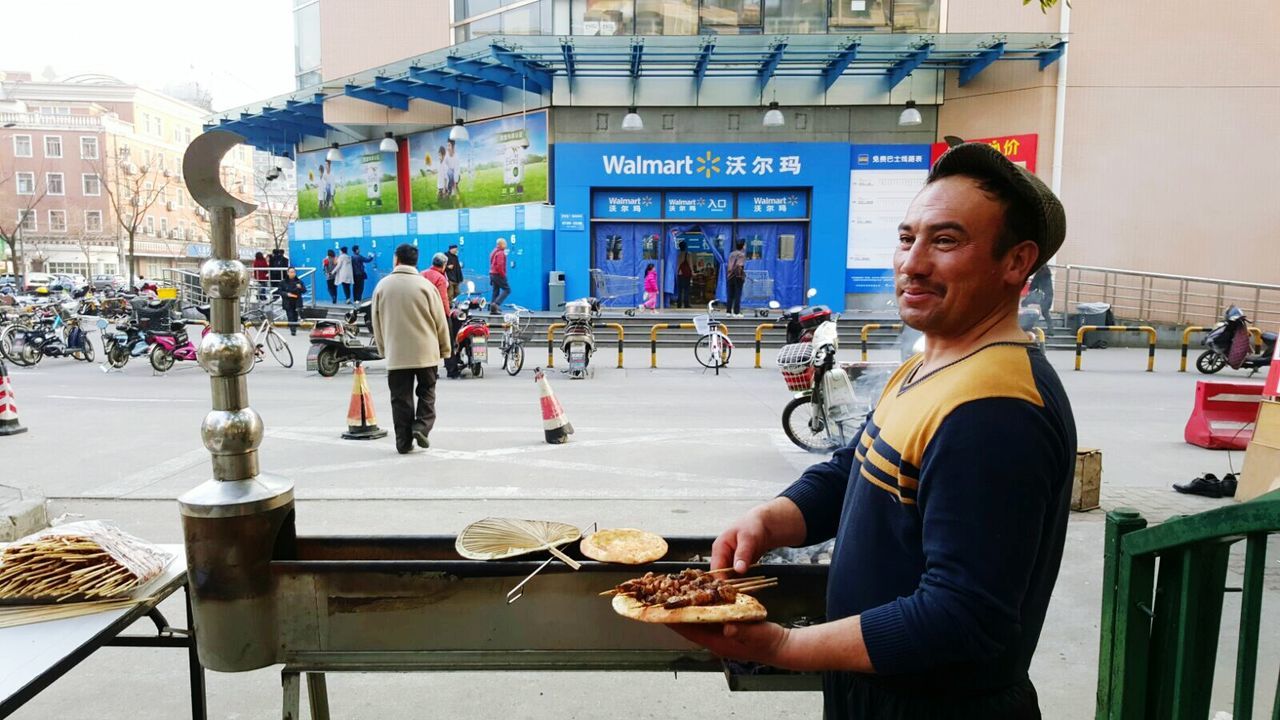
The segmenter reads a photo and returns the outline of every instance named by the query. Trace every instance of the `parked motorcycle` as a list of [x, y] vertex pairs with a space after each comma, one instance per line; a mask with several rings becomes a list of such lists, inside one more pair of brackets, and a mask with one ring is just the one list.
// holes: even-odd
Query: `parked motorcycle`
[[1195, 361], [1198, 371], [1204, 374], [1213, 374], [1228, 366], [1234, 369], [1249, 369], [1251, 373], [1269, 366], [1277, 341], [1277, 334], [1272, 332], [1261, 332], [1262, 345], [1261, 352], [1253, 353], [1251, 323], [1239, 307], [1232, 305], [1225, 311], [1223, 320], [1201, 341], [1206, 348]]
[[487, 347], [490, 330], [487, 322], [481, 315], [487, 304], [483, 297], [474, 293], [474, 284], [468, 281], [465, 294], [460, 294], [455, 300], [450, 313], [450, 327], [454, 337], [452, 356], [446, 361], [448, 376], [454, 378], [461, 377], [463, 369], [469, 369], [473, 377], [484, 377], [484, 364], [487, 360]]
[[[832, 319], [832, 313], [829, 307], [824, 305], [809, 305], [807, 306], [793, 306], [781, 314], [778, 322], [786, 323], [785, 332], [785, 344], [792, 344], [811, 341], [814, 329]], [[776, 309], [780, 307], [776, 300], [769, 303], [770, 308]], [[806, 297], [811, 298], [816, 295], [816, 291], [811, 289]]]
[[95, 351], [89, 336], [80, 326], [79, 318], [73, 316], [64, 320], [65, 335], [52, 325], [40, 325], [34, 328], [21, 330], [13, 337], [12, 352], [22, 359], [20, 364], [27, 366], [35, 366], [45, 357], [68, 357], [92, 363], [95, 356]]
[[562, 317], [565, 324], [561, 344], [561, 350], [567, 362], [568, 374], [571, 379], [581, 379], [587, 376], [590, 360], [596, 349], [596, 342], [594, 336], [594, 323], [600, 314], [600, 300], [589, 297], [567, 302]]
[[316, 372], [323, 377], [334, 377], [343, 365], [382, 359], [372, 338], [362, 343], [358, 337], [361, 313], [368, 319], [371, 301], [365, 301], [345, 313], [342, 321], [318, 320], [310, 334], [311, 345], [307, 359], [307, 370]]
[[99, 318], [97, 325], [100, 331], [104, 350], [104, 372], [110, 369], [121, 369], [126, 366], [130, 359], [147, 355], [151, 348], [145, 332], [140, 329], [136, 319], [128, 319], [111, 328], [110, 323], [104, 318]]

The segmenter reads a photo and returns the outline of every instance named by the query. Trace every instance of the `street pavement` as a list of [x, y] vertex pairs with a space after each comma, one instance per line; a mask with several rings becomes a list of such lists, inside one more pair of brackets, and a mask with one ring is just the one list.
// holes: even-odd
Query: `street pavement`
[[[341, 441], [352, 384], [349, 368], [330, 380], [304, 371], [305, 339], [292, 342], [297, 365], [286, 371], [268, 358], [250, 375], [250, 401], [266, 421], [261, 468], [295, 482], [299, 534], [452, 534], [481, 516], [512, 516], [560, 520], [579, 525], [643, 527], [660, 533], [713, 535], [749, 507], [776, 494], [817, 458], [791, 445], [779, 427], [782, 408], [790, 398], [766, 350], [763, 370], [752, 369], [748, 347], [718, 376], [695, 365], [691, 348], [660, 350], [658, 370], [648, 369], [648, 349], [627, 349], [626, 370], [614, 368], [615, 354], [602, 351], [594, 378], [574, 382], [553, 371], [548, 376], [577, 433], [564, 447], [544, 444], [537, 390], [530, 370], [546, 356], [531, 349], [524, 373], [510, 378], [492, 363], [483, 379], [441, 380], [432, 449], [399, 456], [390, 437], [372, 442]], [[199, 439], [199, 425], [209, 406], [208, 381], [196, 364], [184, 363], [157, 377], [143, 360], [111, 373], [71, 360], [47, 359], [36, 369], [11, 369], [25, 434], [0, 439], [0, 501], [19, 494], [49, 497], [51, 517], [109, 519], [152, 542], [182, 542], [176, 497], [209, 477], [209, 458]], [[718, 674], [439, 674], [341, 674], [328, 680], [334, 717], [373, 718], [438, 715], [459, 718], [600, 718], [624, 709], [627, 716], [654, 718], [694, 712], [746, 718], [820, 717], [820, 698], [814, 693], [730, 693]], [[1145, 350], [1089, 350], [1078, 373], [1068, 352], [1050, 353], [1074, 406], [1081, 446], [1103, 450], [1103, 509], [1131, 506], [1157, 521], [1230, 503], [1176, 495], [1168, 487], [1202, 473], [1238, 471], [1244, 454], [1201, 450], [1181, 441], [1198, 374], [1176, 374], [1177, 353], [1160, 351], [1155, 373], [1145, 373]], [[1032, 672], [1047, 718], [1092, 718], [1096, 680], [1103, 514], [1073, 513], [1063, 566]], [[106, 649], [94, 655], [12, 717], [19, 718], [172, 718], [186, 716], [186, 668], [174, 650]], [[280, 701], [278, 668], [239, 674], [208, 673], [210, 718], [272, 717]], [[1238, 595], [1228, 595], [1214, 709], [1229, 709]], [[367, 370], [381, 426], [391, 426], [384, 370], [375, 362]], [[1280, 638], [1264, 632], [1260, 678], [1276, 677]], [[1280, 568], [1273, 548], [1268, 575], [1268, 601], [1280, 587]], [[1276, 622], [1275, 602], [1264, 603], [1264, 628]], [[179, 599], [163, 607], [175, 621], [183, 616]], [[897, 353], [873, 350], [872, 359], [893, 360]]]

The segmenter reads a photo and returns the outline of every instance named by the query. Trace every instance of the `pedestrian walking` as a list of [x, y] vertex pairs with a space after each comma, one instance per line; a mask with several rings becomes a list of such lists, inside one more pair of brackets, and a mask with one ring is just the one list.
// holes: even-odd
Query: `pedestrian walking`
[[1048, 327], [1052, 324], [1050, 314], [1054, 298], [1054, 292], [1052, 272], [1048, 265], [1044, 265], [1034, 274], [1030, 282], [1030, 294], [1040, 294], [1036, 300], [1039, 304], [1041, 315]]
[[360, 246], [356, 245], [352, 247], [350, 256], [354, 286], [353, 292], [354, 298], [354, 302], [358, 304], [363, 298], [363, 294], [364, 286], [368, 276], [365, 265], [374, 262], [374, 255], [360, 255]]
[[335, 277], [337, 266], [337, 255], [333, 249], [329, 249], [323, 262], [323, 269], [326, 281], [326, 287], [330, 297], [332, 304], [337, 304], [337, 287]]
[[414, 443], [425, 449], [429, 447], [429, 436], [436, 420], [435, 401], [438, 367], [443, 359], [451, 354], [450, 336], [438, 289], [417, 273], [418, 248], [403, 243], [395, 249], [393, 270], [378, 283], [373, 294], [372, 319], [375, 342], [381, 355], [386, 358], [396, 449], [401, 455], [410, 452]]
[[464, 265], [458, 254], [458, 245], [452, 244], [448, 249], [445, 269], [445, 273], [448, 284], [448, 294], [450, 303], [458, 295], [460, 286], [463, 281], [463, 269]]
[[644, 302], [643, 307], [650, 312], [657, 313], [657, 299], [659, 292], [658, 279], [655, 264], [649, 263], [646, 267], [644, 279]]
[[446, 254], [437, 252], [432, 258], [431, 267], [421, 273], [439, 292], [443, 305], [444, 311], [447, 317], [449, 312], [450, 298], [448, 294], [448, 285], [444, 271], [447, 261]]
[[300, 310], [302, 306], [302, 299], [307, 290], [305, 283], [299, 278], [295, 268], [289, 267], [286, 271], [280, 287], [277, 291], [282, 300], [282, 306], [287, 318], [291, 335], [296, 336]]
[[680, 240], [678, 245], [675, 307], [690, 309], [690, 293], [693, 274], [693, 267], [686, 241]]
[[728, 289], [728, 314], [737, 317], [741, 317], [741, 298], [746, 277], [745, 265], [746, 257], [744, 249], [746, 241], [738, 240], [733, 251], [729, 254], [726, 273]]
[[498, 237], [495, 247], [490, 256], [490, 265], [489, 269], [492, 292], [490, 310], [491, 315], [501, 313], [501, 303], [510, 295], [510, 287], [507, 280], [507, 267], [506, 240]]
[[346, 303], [351, 305], [352, 297], [353, 270], [348, 248], [345, 246], [341, 246], [337, 258], [335, 274], [335, 282], [342, 288]]
[[289, 266], [289, 262], [287, 257], [284, 253], [283, 249], [275, 248], [268, 259], [270, 282], [271, 286], [277, 290], [282, 286], [286, 271]]
[[269, 281], [269, 263], [265, 255], [261, 252], [256, 252], [253, 262], [253, 276], [258, 286], [258, 290], [257, 294], [259, 301], [267, 297], [267, 288]]

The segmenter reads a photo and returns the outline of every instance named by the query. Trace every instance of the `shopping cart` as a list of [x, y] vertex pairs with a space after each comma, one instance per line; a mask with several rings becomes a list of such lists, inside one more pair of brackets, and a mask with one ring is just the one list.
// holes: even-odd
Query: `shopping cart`
[[763, 317], [767, 316], [769, 311], [768, 302], [774, 299], [774, 281], [766, 270], [747, 270], [743, 290], [742, 303], [754, 309], [757, 315]]
[[603, 307], [626, 307], [624, 313], [629, 316], [634, 316], [636, 312], [636, 307], [629, 304], [623, 305], [617, 302], [620, 298], [632, 298], [641, 292], [642, 283], [641, 278], [637, 277], [605, 274], [602, 268], [590, 269], [590, 275], [593, 288], [593, 296], [600, 300]]

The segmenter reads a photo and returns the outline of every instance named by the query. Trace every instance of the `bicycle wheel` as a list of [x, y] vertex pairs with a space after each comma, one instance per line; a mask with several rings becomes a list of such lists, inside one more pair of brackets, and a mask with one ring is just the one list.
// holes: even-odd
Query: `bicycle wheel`
[[785, 408], [782, 415], [782, 423], [785, 434], [797, 446], [810, 452], [821, 453], [831, 452], [837, 447], [837, 443], [827, 432], [824, 421], [813, 417], [811, 397], [807, 396], [792, 399]]
[[9, 361], [16, 363], [20, 362], [17, 356], [18, 354], [13, 351], [13, 343], [19, 329], [19, 325], [13, 324], [0, 329], [0, 356]]
[[275, 332], [274, 327], [268, 330], [266, 338], [266, 344], [268, 348], [277, 361], [285, 368], [291, 368], [294, 362], [292, 352], [288, 345], [283, 339], [279, 333]]
[[708, 334], [699, 338], [695, 345], [695, 358], [704, 367], [713, 369], [727, 365], [732, 351], [731, 347], [722, 341], [718, 343], [719, 347], [718, 353], [712, 351], [711, 346], [712, 335]]
[[510, 376], [514, 376], [518, 374], [522, 368], [524, 360], [524, 354], [523, 345], [519, 344], [513, 344], [504, 355], [504, 367]]

